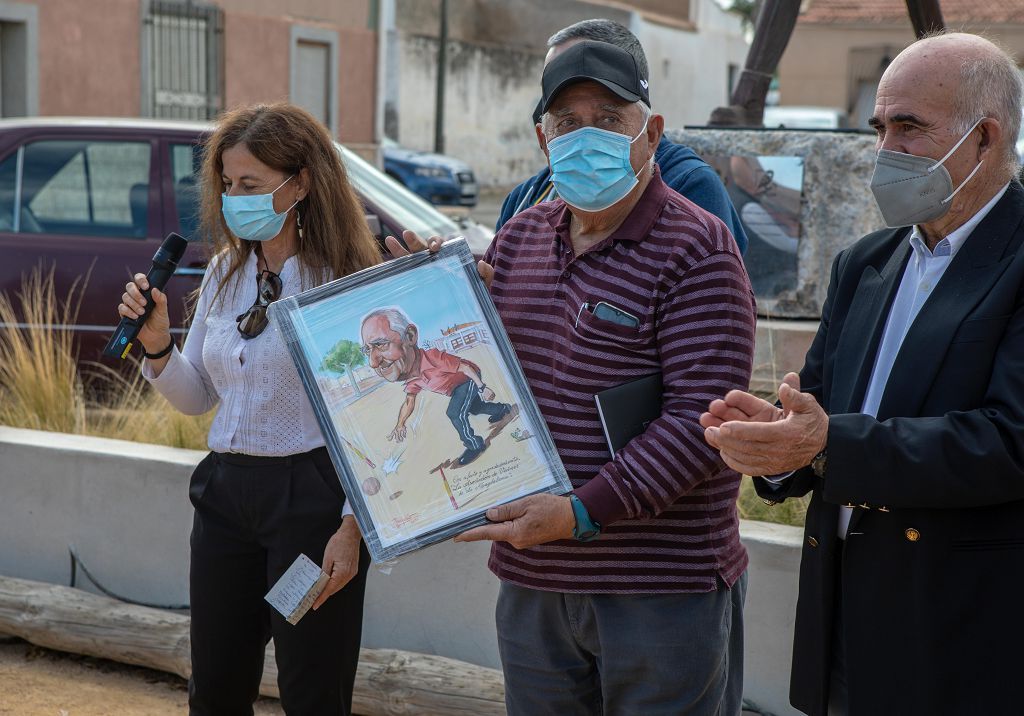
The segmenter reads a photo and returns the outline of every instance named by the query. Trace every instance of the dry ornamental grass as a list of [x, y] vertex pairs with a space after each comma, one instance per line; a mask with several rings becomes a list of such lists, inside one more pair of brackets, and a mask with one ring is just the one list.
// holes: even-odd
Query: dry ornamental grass
[[22, 288], [14, 298], [0, 292], [0, 390], [0, 424], [16, 427], [105, 437], [203, 450], [213, 413], [197, 417], [183, 415], [171, 407], [163, 397], [148, 385], [137, 368], [127, 375], [99, 363], [79, 363], [72, 331], [65, 326], [74, 325], [82, 286], [76, 284], [66, 299], [60, 301], [54, 293], [53, 272], [37, 269], [23, 280]]

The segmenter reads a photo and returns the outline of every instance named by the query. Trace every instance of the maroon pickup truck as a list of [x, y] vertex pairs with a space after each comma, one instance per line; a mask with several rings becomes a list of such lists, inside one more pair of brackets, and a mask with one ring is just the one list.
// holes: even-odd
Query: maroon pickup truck
[[[163, 237], [173, 230], [192, 240], [197, 226], [197, 196], [196, 173], [202, 152], [201, 141], [211, 130], [210, 124], [134, 119], [35, 118], [19, 120], [0, 120], [0, 291], [13, 297], [22, 285], [22, 277], [39, 265], [48, 270], [53, 266], [58, 299], [66, 297], [75, 281], [84, 281], [76, 324], [81, 360], [95, 361], [117, 323], [116, 306], [130, 275], [147, 271]], [[361, 198], [370, 224], [380, 237], [410, 229], [425, 235], [466, 236], [475, 254], [482, 254], [492, 234], [477, 224], [463, 228], [349, 150], [338, 145], [351, 180]], [[190, 246], [167, 286], [174, 332], [184, 334], [184, 298], [200, 283], [206, 256], [204, 245]]]

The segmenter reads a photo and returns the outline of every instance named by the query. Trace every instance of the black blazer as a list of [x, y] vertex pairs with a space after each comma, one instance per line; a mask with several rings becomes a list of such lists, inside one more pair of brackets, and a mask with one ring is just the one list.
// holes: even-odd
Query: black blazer
[[[859, 413], [887, 317], [910, 254], [908, 229], [879, 231], [865, 237], [835, 258], [820, 326], [801, 372], [801, 388], [814, 394], [830, 416], [825, 477], [819, 480], [808, 467], [798, 471], [778, 490], [755, 478], [758, 493], [771, 500], [813, 493], [807, 515], [800, 573], [791, 686], [792, 705], [811, 715], [826, 714], [837, 583], [841, 588], [850, 716], [1020, 714], [1024, 640], [1024, 251], [1024, 188], [1015, 181], [961, 247], [913, 323], [896, 357], [876, 418]], [[856, 505], [846, 540], [836, 538], [839, 505]]]

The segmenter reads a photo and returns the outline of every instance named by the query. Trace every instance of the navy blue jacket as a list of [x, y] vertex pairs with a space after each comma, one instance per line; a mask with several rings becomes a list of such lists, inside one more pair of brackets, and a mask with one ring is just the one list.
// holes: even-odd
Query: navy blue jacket
[[[725, 223], [734, 237], [741, 252], [745, 252], [748, 241], [739, 217], [718, 174], [690, 148], [670, 141], [663, 136], [656, 150], [655, 160], [660, 168], [662, 178], [669, 187], [704, 209], [717, 216]], [[496, 227], [497, 232], [510, 218], [536, 203], [543, 193], [548, 192], [544, 199], [553, 198], [553, 191], [550, 187], [550, 169], [546, 166], [542, 171], [513, 189], [504, 201]]]

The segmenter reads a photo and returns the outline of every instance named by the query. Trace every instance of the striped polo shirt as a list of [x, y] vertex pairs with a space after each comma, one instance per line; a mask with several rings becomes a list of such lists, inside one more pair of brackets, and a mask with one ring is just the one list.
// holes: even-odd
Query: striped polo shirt
[[[569, 240], [570, 212], [562, 200], [535, 206], [517, 215], [499, 231], [484, 259], [495, 267], [491, 294], [576, 492], [592, 517], [604, 527], [600, 538], [591, 542], [564, 540], [519, 550], [504, 542], [494, 543], [488, 565], [499, 578], [524, 587], [563, 592], [616, 593], [701, 592], [716, 590], [716, 574], [731, 586], [747, 566], [747, 554], [739, 539], [736, 501], [740, 478], [705, 441], [698, 418], [712, 400], [748, 386], [753, 356], [755, 317], [753, 294], [735, 242], [722, 222], [666, 186], [657, 171], [632, 212], [611, 236], [577, 257]], [[593, 399], [597, 392], [661, 370], [664, 387], [662, 415], [611, 459]], [[639, 318], [638, 329], [599, 319], [588, 308], [603, 300]]]

